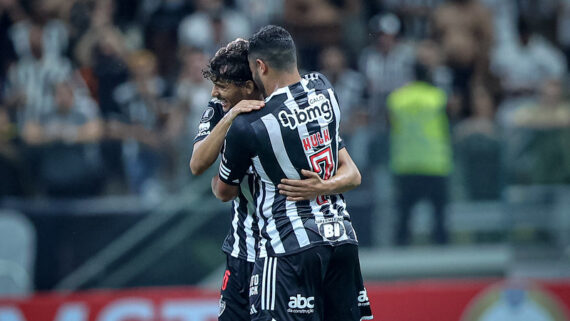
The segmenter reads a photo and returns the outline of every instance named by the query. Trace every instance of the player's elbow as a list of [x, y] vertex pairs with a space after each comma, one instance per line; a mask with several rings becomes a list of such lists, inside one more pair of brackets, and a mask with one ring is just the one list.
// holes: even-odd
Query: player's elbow
[[233, 200], [237, 195], [227, 190], [218, 188], [214, 192], [215, 197], [221, 201], [224, 202], [228, 202]]
[[361, 175], [357, 167], [355, 166], [354, 166], [351, 171], [349, 175], [350, 179], [348, 184], [347, 185], [348, 190], [351, 190], [361, 185], [361, 179], [362, 181]]
[[356, 170], [353, 176], [353, 180], [352, 181], [353, 188], [355, 188], [361, 185], [361, 175], [359, 171], [357, 170]]
[[215, 197], [223, 202], [227, 202], [233, 200], [237, 196], [239, 191], [239, 187], [226, 184], [220, 180], [216, 175], [212, 180], [212, 191]]
[[220, 201], [225, 202], [227, 202], [232, 201], [235, 197], [227, 195], [218, 195], [216, 196]]
[[204, 167], [202, 163], [201, 165], [200, 162], [194, 158], [191, 158], [189, 165], [190, 169], [192, 174], [196, 176], [203, 174], [207, 168], [205, 165]]

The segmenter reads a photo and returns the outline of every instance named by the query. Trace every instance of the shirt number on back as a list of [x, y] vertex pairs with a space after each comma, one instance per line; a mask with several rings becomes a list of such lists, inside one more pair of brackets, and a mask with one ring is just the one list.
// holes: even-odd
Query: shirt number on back
[[[315, 172], [324, 180], [329, 179], [332, 175], [334, 168], [334, 162], [332, 152], [330, 146], [309, 156], [310, 161], [312, 169]], [[322, 205], [328, 202], [328, 196], [318, 196], [316, 200], [318, 205]]]

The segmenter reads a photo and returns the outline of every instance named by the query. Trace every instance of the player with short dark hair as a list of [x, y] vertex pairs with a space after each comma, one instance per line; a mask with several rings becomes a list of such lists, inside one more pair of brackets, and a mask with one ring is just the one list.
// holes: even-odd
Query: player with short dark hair
[[249, 289], [252, 320], [371, 320], [372, 316], [360, 270], [356, 236], [341, 193], [355, 186], [338, 186], [334, 193], [302, 200], [292, 198], [287, 188], [278, 189], [293, 179], [297, 180], [310, 171], [319, 175], [321, 180], [326, 181], [338, 172], [339, 155], [347, 153], [338, 134], [340, 119], [340, 111], [337, 98], [329, 81], [320, 73], [311, 73], [302, 78], [297, 70], [295, 45], [289, 33], [281, 27], [267, 26], [252, 36], [249, 42], [249, 63], [255, 83], [266, 98], [264, 109], [237, 116], [227, 134], [219, 174], [212, 181], [212, 191], [220, 200], [229, 200], [238, 195], [240, 182], [251, 166], [258, 180], [253, 193], [261, 236], [258, 258], [255, 263]]
[[[237, 39], [218, 51], [203, 72], [204, 76], [213, 82], [212, 99], [204, 112], [200, 123], [199, 132], [195, 139], [194, 148], [190, 163], [191, 173], [198, 175], [202, 173], [214, 163], [222, 148], [225, 135], [238, 114], [259, 109], [264, 105], [264, 101], [256, 100], [262, 98], [253, 81], [248, 64], [248, 42], [242, 39]], [[227, 256], [227, 260], [221, 292], [219, 320], [230, 320], [234, 321], [249, 320], [250, 312], [248, 301], [250, 277], [259, 242], [255, 201], [252, 196], [255, 192], [256, 181], [254, 175], [248, 175], [242, 181], [239, 194], [232, 204], [232, 225], [222, 247]], [[359, 172], [347, 153], [341, 158], [337, 175], [327, 182], [312, 173], [307, 173], [308, 179], [301, 181], [288, 181], [282, 186], [292, 199], [308, 199], [320, 194], [332, 193], [340, 186], [354, 186], [354, 176]]]

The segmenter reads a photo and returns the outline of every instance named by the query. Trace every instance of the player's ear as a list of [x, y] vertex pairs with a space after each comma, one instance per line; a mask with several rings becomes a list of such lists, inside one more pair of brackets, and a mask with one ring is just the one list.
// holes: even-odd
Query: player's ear
[[247, 95], [251, 95], [254, 92], [255, 88], [255, 83], [251, 80], [247, 80], [244, 87]]
[[256, 59], [256, 66], [259, 70], [261, 75], [266, 73], [268, 69], [266, 64], [263, 60], [259, 59]]

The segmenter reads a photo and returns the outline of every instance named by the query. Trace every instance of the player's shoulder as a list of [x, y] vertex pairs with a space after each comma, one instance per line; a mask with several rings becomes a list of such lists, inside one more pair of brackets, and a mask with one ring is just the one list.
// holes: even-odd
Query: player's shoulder
[[247, 132], [251, 129], [251, 124], [256, 120], [260, 118], [258, 111], [251, 111], [253, 112], [239, 114], [233, 121], [230, 130], [234, 132]]
[[331, 88], [333, 87], [331, 83], [326, 76], [319, 72], [310, 72], [306, 74], [301, 77], [309, 82], [308, 83], [307, 87], [311, 88], [320, 89], [324, 89]]
[[194, 143], [206, 138], [217, 124], [224, 116], [224, 112], [221, 103], [215, 99], [211, 99], [208, 104], [204, 110], [200, 119], [198, 129], [198, 133], [194, 139]]
[[208, 103], [207, 107], [205, 108], [200, 121], [205, 122], [209, 121], [213, 118], [217, 118], [218, 117], [223, 116], [224, 113], [222, 105], [218, 99], [214, 98], [212, 98]]

